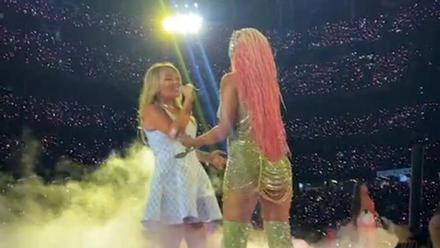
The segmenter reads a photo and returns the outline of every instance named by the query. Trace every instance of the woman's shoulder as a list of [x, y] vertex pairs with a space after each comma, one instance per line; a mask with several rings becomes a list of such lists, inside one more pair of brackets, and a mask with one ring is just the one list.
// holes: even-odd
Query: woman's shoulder
[[157, 127], [158, 123], [160, 123], [164, 121], [166, 117], [166, 115], [161, 107], [156, 104], [150, 104], [146, 106], [145, 106], [143, 110], [142, 115], [143, 128], [146, 129], [154, 129]]
[[232, 82], [237, 80], [237, 73], [235, 72], [229, 72], [225, 74], [224, 74], [221, 81], [224, 82]]
[[235, 89], [237, 80], [238, 80], [237, 75], [237, 74], [233, 72], [228, 72], [230, 73], [226, 73], [222, 78], [221, 83], [221, 89], [232, 88], [230, 89]]

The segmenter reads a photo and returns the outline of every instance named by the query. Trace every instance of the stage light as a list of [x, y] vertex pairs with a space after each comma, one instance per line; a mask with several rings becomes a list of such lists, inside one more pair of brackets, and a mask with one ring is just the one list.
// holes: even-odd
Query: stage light
[[166, 32], [174, 33], [187, 34], [191, 34], [198, 33], [200, 30], [202, 25], [202, 21], [203, 21], [201, 16], [194, 14], [176, 14], [178, 15], [168, 17], [164, 19], [163, 24], [163, 26]]

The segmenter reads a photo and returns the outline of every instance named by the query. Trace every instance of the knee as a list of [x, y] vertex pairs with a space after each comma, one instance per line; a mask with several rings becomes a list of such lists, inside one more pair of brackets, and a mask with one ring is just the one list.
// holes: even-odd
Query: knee
[[236, 222], [245, 223], [249, 222], [251, 218], [251, 214], [245, 213], [244, 211], [236, 210], [225, 210], [224, 213], [224, 220], [228, 221], [232, 221]]
[[245, 196], [237, 194], [224, 199], [223, 204], [224, 215], [224, 219], [228, 221], [232, 221], [246, 223], [250, 221], [251, 217], [256, 205], [256, 197], [252, 196]]
[[289, 220], [289, 214], [277, 212], [278, 211], [265, 211], [263, 215], [263, 220], [266, 221], [271, 221], [288, 222]]
[[263, 218], [266, 221], [279, 221], [286, 222], [289, 220], [290, 212], [290, 204], [291, 204], [289, 200], [280, 203], [268, 202], [267, 201], [262, 204], [262, 208]]

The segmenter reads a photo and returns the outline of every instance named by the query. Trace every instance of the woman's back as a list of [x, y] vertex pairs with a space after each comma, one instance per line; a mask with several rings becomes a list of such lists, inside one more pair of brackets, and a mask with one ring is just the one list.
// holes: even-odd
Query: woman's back
[[289, 195], [292, 178], [290, 161], [285, 157], [278, 161], [272, 162], [265, 157], [252, 135], [250, 117], [248, 112], [243, 105], [237, 103], [237, 115], [233, 132], [228, 139], [228, 165], [226, 169], [224, 180], [224, 191], [235, 190], [256, 190], [260, 192], [261, 196], [271, 200], [282, 200]]

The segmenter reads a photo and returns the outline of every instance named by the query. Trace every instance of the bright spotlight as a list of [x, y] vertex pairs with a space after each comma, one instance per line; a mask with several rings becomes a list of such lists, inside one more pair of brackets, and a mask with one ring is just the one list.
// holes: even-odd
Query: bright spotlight
[[202, 17], [198, 15], [194, 14], [176, 14], [178, 15], [168, 17], [164, 19], [163, 24], [165, 31], [172, 33], [188, 34], [190, 33], [195, 34], [193, 33], [198, 33], [201, 28], [202, 24]]

